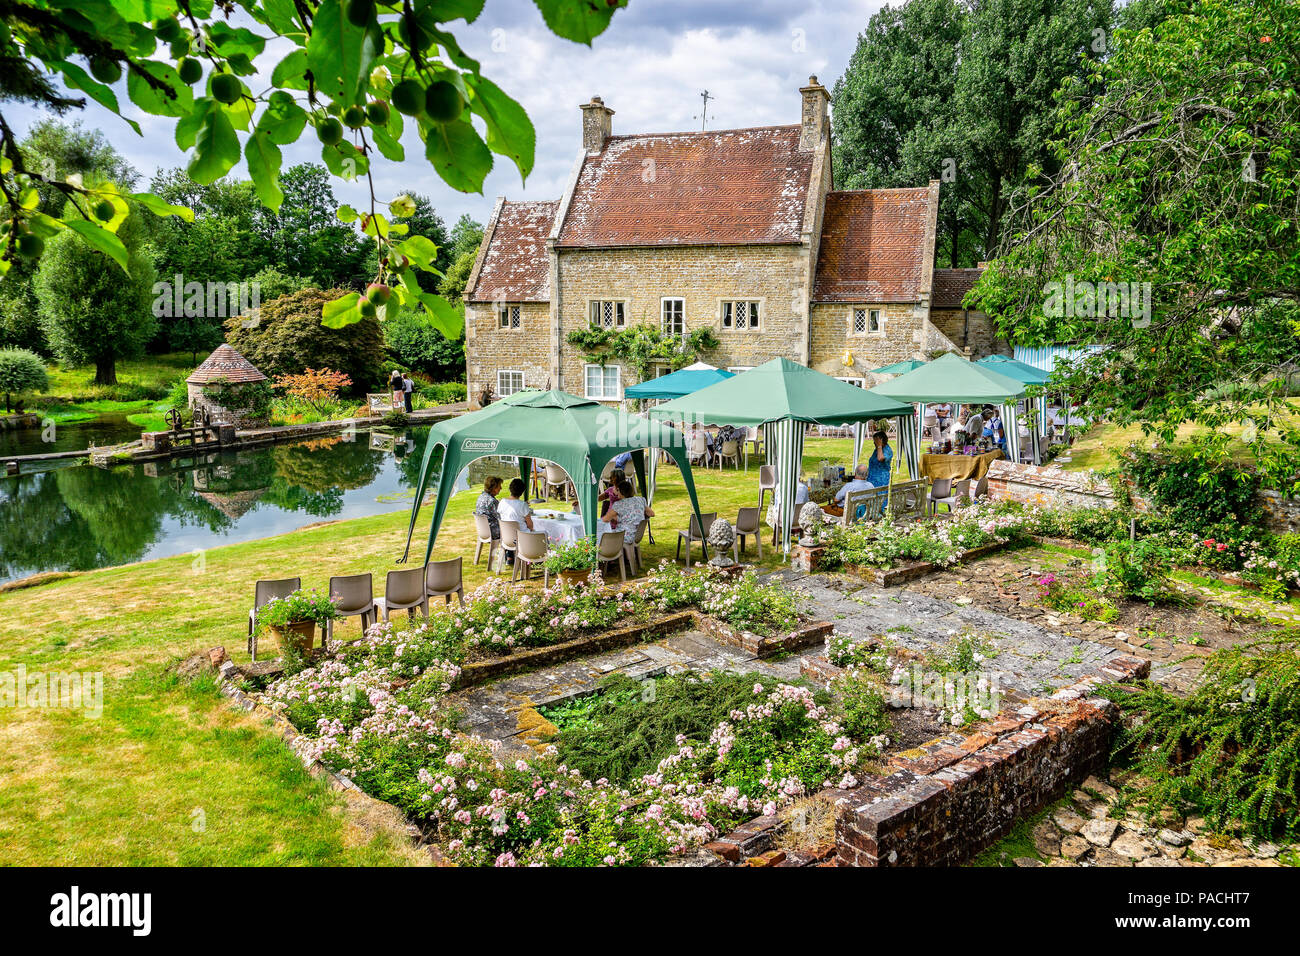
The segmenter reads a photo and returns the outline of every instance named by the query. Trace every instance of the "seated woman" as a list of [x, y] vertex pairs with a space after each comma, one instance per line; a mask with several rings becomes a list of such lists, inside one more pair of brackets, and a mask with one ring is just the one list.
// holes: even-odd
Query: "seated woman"
[[500, 519], [497, 499], [502, 487], [502, 478], [495, 476], [489, 476], [484, 482], [484, 489], [480, 494], [475, 504], [474, 514], [487, 517], [490, 528], [491, 538], [495, 541], [500, 539]]
[[601, 509], [600, 519], [606, 520], [611, 503], [618, 498], [617, 488], [618, 484], [625, 479], [625, 474], [621, 468], [615, 468], [612, 472], [608, 487], [600, 493], [598, 499]]
[[617, 498], [611, 503], [608, 520], [612, 528], [632, 535], [643, 520], [654, 517], [654, 510], [648, 504], [645, 498], [636, 494], [632, 483], [624, 477], [616, 486]]
[[503, 521], [514, 521], [524, 530], [533, 531], [532, 509], [524, 498], [526, 486], [522, 478], [513, 478], [509, 486], [509, 498], [499, 504], [498, 509], [499, 519]]

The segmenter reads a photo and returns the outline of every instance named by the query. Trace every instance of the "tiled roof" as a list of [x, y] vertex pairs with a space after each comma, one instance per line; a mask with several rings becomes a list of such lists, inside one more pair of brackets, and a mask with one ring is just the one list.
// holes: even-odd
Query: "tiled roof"
[[559, 203], [555, 201], [503, 202], [481, 265], [476, 284], [469, 297], [474, 303], [501, 300], [513, 302], [544, 302], [549, 300], [549, 264], [545, 247]]
[[813, 295], [814, 302], [912, 302], [921, 299], [929, 208], [929, 189], [922, 188], [833, 191], [827, 193]]
[[976, 283], [984, 271], [982, 268], [960, 268], [942, 269], [936, 268], [934, 272], [932, 300], [932, 308], [947, 309], [960, 309], [965, 295]]
[[205, 384], [220, 378], [232, 383], [246, 383], [266, 380], [266, 376], [228, 344], [222, 344], [215, 349], [204, 362], [185, 379], [188, 384]]
[[601, 151], [585, 158], [557, 244], [561, 247], [596, 247], [782, 243], [799, 243], [814, 153], [799, 150], [799, 125], [690, 133], [651, 134], [609, 137]]

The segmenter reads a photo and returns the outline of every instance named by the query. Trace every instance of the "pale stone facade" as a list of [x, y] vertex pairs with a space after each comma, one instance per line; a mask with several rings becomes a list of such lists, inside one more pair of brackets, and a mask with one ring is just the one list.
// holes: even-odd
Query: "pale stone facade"
[[[487, 388], [494, 400], [519, 388], [555, 388], [599, 400], [620, 401], [622, 390], [638, 381], [635, 371], [607, 361], [608, 371], [589, 370], [587, 356], [567, 340], [571, 332], [591, 326], [593, 310], [615, 328], [641, 324], [685, 334], [707, 325], [720, 343], [699, 357], [719, 367], [740, 370], [783, 356], [868, 388], [878, 380], [870, 369], [937, 350], [967, 351], [975, 358], [997, 349], [987, 318], [951, 305], [931, 313], [937, 182], [914, 190], [833, 191], [829, 140], [828, 93], [814, 78], [802, 90], [801, 125], [713, 133], [612, 136], [612, 111], [596, 98], [583, 106], [582, 147], [564, 195], [557, 203], [497, 203], [466, 290], [467, 385], [472, 408]], [[726, 310], [748, 315], [757, 307], [758, 327], [723, 324]], [[973, 280], [961, 275], [940, 293], [950, 301]]]

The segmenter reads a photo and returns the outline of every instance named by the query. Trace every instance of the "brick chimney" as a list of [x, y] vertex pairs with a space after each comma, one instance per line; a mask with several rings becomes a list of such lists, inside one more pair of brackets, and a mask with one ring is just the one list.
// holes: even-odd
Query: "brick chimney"
[[826, 88], [820, 84], [817, 77], [814, 75], [809, 77], [808, 85], [800, 89], [802, 97], [801, 128], [799, 147], [801, 151], [814, 151], [825, 137], [829, 136], [829, 125], [828, 106], [830, 95]]
[[580, 107], [583, 113], [582, 138], [584, 151], [589, 154], [601, 151], [607, 138], [611, 135], [613, 111], [605, 106], [601, 97], [593, 95], [590, 102]]

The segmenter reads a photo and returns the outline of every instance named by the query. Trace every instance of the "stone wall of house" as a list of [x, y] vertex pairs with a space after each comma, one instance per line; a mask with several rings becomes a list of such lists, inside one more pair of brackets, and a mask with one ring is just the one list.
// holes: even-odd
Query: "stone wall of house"
[[[584, 356], [566, 342], [569, 331], [589, 326], [589, 303], [594, 300], [624, 301], [626, 325], [644, 323], [660, 329], [662, 297], [683, 297], [686, 330], [712, 327], [721, 347], [702, 358], [718, 367], [755, 366], [778, 356], [799, 357], [803, 335], [802, 301], [809, 265], [807, 248], [800, 245], [757, 245], [726, 247], [694, 247], [560, 250], [557, 255], [561, 357], [557, 387], [584, 396]], [[755, 331], [722, 330], [721, 311], [723, 300], [747, 300], [760, 302], [760, 328]], [[635, 371], [622, 369], [622, 387], [636, 384]]]
[[205, 408], [213, 422], [233, 424], [240, 428], [264, 426], [269, 422], [265, 416], [259, 418], [253, 417], [248, 407], [226, 407], [219, 404], [207, 395], [202, 384], [187, 384], [188, 404], [191, 409], [197, 410], [201, 408]]
[[1260, 510], [1264, 526], [1277, 533], [1300, 533], [1300, 499], [1288, 498], [1274, 491], [1262, 491], [1257, 496], [1256, 500]]
[[485, 386], [490, 386], [494, 397], [500, 397], [497, 372], [504, 369], [523, 371], [524, 387], [543, 389], [551, 377], [550, 344], [552, 340], [549, 303], [519, 303], [521, 328], [500, 328], [496, 306], [491, 303], [468, 303], [466, 309], [466, 332], [467, 396], [470, 408], [479, 408], [479, 397]]
[[984, 313], [978, 311], [955, 309], [933, 309], [930, 315], [932, 329], [925, 350], [927, 355], [939, 351], [953, 351], [963, 355], [969, 349], [969, 357], [974, 360], [996, 353], [1012, 355], [1011, 347], [997, 338], [993, 321]]
[[[837, 378], [854, 377], [863, 378], [867, 387], [875, 383], [868, 371], [873, 368], [913, 357], [920, 348], [924, 321], [921, 308], [910, 303], [863, 303], [859, 304], [815, 303], [812, 308], [812, 344], [810, 367]], [[883, 326], [881, 332], [858, 334], [852, 332], [853, 310], [860, 308], [881, 310]], [[843, 359], [846, 350], [853, 353], [853, 367], [845, 367]]]

